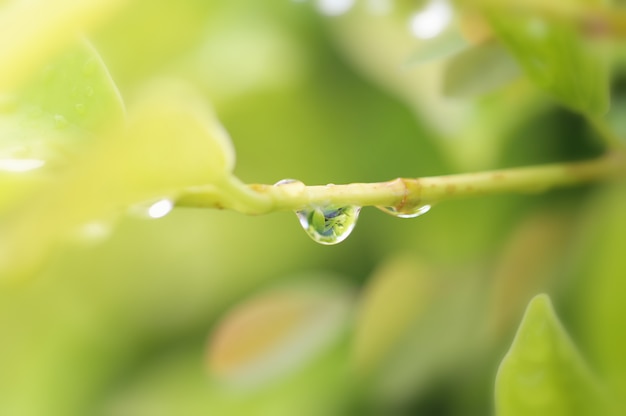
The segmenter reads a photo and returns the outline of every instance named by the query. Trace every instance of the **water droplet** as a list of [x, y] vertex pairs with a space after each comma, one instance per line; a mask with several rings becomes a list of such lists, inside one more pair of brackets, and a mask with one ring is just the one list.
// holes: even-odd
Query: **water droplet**
[[131, 206], [129, 210], [131, 214], [141, 217], [146, 218], [156, 219], [164, 217], [173, 209], [174, 205], [172, 200], [166, 198], [162, 198], [157, 200], [153, 200]]
[[84, 115], [86, 111], [86, 107], [85, 104], [79, 103], [75, 105], [75, 109], [78, 114], [83, 115]]
[[112, 221], [99, 220], [101, 221], [95, 221], [84, 224], [75, 230], [71, 235], [72, 238], [83, 243], [96, 243], [101, 242], [109, 238], [112, 232], [113, 226]]
[[423, 8], [412, 15], [409, 22], [409, 27], [412, 34], [419, 39], [428, 39], [433, 38], [444, 32], [450, 25], [453, 20], [454, 15], [452, 5], [446, 0], [430, 0]]
[[173, 209], [173, 202], [167, 199], [163, 199], [151, 205], [148, 209], [148, 215], [152, 218], [161, 218], [165, 216]]
[[97, 65], [97, 61], [95, 59], [91, 58], [87, 60], [83, 66], [83, 74], [86, 76], [90, 76], [94, 74], [96, 70]]
[[295, 179], [282, 179], [274, 184], [274, 186], [279, 186], [291, 184], [298, 183], [303, 183]]
[[26, 159], [10, 158], [0, 158], [0, 171], [4, 171], [8, 172], [19, 173], [35, 170], [45, 165], [45, 161], [38, 159], [24, 158]]
[[86, 97], [92, 97], [94, 94], [94, 90], [92, 86], [86, 86], [84, 89], [84, 93]]
[[279, 181], [274, 184], [275, 187], [284, 187], [288, 194], [293, 195], [297, 195], [305, 189], [305, 184], [299, 180], [293, 179], [284, 179]]
[[66, 118], [63, 115], [57, 114], [53, 116], [54, 122], [54, 124], [55, 128], [60, 129], [66, 128], [69, 124], [69, 123]]
[[343, 241], [350, 235], [356, 224], [361, 207], [355, 206], [327, 206], [323, 207], [314, 207], [295, 212], [303, 228], [312, 239], [317, 242], [324, 245], [332, 245], [337, 244]]
[[395, 207], [376, 207], [386, 213], [393, 216], [400, 218], [414, 218], [422, 215], [426, 213], [431, 209], [431, 205], [417, 205], [419, 206], [407, 207], [402, 207], [400, 210]]
[[339, 16], [346, 13], [354, 6], [355, 0], [317, 0], [316, 5], [319, 12], [325, 15], [330, 16]]

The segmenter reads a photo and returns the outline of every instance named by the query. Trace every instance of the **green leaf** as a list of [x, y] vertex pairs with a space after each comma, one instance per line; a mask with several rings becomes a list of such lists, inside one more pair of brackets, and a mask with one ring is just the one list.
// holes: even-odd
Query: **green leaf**
[[506, 50], [498, 42], [487, 41], [455, 56], [447, 65], [445, 70], [443, 90], [445, 95], [455, 97], [468, 97], [485, 94], [509, 83], [520, 75], [519, 67]]
[[576, 303], [580, 316], [582, 330], [590, 351], [601, 372], [615, 393], [620, 410], [619, 414], [626, 414], [626, 336], [624, 320], [626, 313], [626, 257], [623, 252], [626, 245], [626, 187], [621, 185], [608, 187], [593, 200], [587, 221], [592, 227], [584, 237], [585, 244], [582, 259], [583, 263], [578, 265], [577, 269], [582, 271], [583, 282]]
[[406, 334], [411, 331], [415, 321], [428, 311], [435, 296], [437, 286], [435, 281], [438, 276], [434, 277], [431, 270], [412, 257], [406, 255], [395, 257], [380, 267], [370, 279], [362, 299], [356, 318], [354, 349], [354, 358], [356, 370], [365, 374], [374, 371], [385, 362]]
[[63, 165], [68, 162], [68, 157], [92, 142], [93, 135], [106, 125], [115, 125], [120, 123], [124, 116], [124, 107], [119, 93], [104, 64], [95, 50], [87, 41], [81, 41], [50, 62], [26, 85], [13, 95], [6, 96], [4, 104], [0, 109], [0, 170], [11, 172], [22, 172], [28, 169], [28, 161], [33, 162], [38, 161], [39, 166]]
[[495, 395], [497, 416], [533, 415], [568, 416], [606, 414], [598, 386], [558, 319], [548, 296], [543, 294], [531, 299], [512, 345], [501, 363], [497, 374]]
[[293, 372], [305, 365], [339, 339], [344, 332], [353, 308], [353, 297], [352, 288], [342, 283], [341, 276], [316, 273], [296, 280], [290, 284], [271, 289], [244, 300], [221, 319], [211, 337], [207, 355], [207, 368], [213, 379], [233, 389], [261, 388], [277, 378]]
[[609, 106], [609, 73], [605, 55], [602, 48], [586, 40], [575, 23], [564, 20], [550, 20], [524, 13], [509, 13], [504, 10], [497, 13], [493, 13], [490, 20], [494, 31], [507, 48], [511, 51], [532, 81], [539, 87], [572, 109], [588, 115], [600, 115], [606, 112]]
[[443, 35], [421, 40], [419, 45], [406, 61], [405, 66], [409, 67], [429, 62], [436, 59], [442, 59], [460, 52], [469, 46], [468, 42], [458, 30], [455, 30], [447, 32]]
[[76, 34], [86, 32], [107, 18], [124, 4], [127, 0], [94, 0], [90, 1], [74, 0], [58, 0], [52, 1], [37, 0], [25, 2], [13, 1], [0, 7], [0, 78], [0, 93], [13, 91], [24, 82], [38, 69], [66, 46], [74, 42]]
[[234, 150], [229, 138], [212, 111], [193, 90], [176, 82], [162, 81], [152, 84], [141, 92], [139, 97], [129, 109], [128, 122], [105, 134], [96, 146], [84, 155], [80, 161], [55, 182], [38, 194], [11, 217], [0, 224], [0, 275], [22, 275], [33, 271], [52, 247], [84, 224], [114, 215], [134, 204], [161, 198], [173, 198], [184, 189], [194, 186], [229, 183], [233, 178], [231, 173], [234, 166]]
[[121, 121], [124, 115], [124, 109], [121, 97], [106, 67], [97, 52], [87, 40], [81, 40], [73, 47], [56, 57], [51, 63], [47, 64], [37, 77], [23, 88], [19, 100], [22, 106], [41, 117], [51, 117], [56, 125], [63, 124], [70, 124], [90, 132], [96, 131], [105, 123], [112, 124]]

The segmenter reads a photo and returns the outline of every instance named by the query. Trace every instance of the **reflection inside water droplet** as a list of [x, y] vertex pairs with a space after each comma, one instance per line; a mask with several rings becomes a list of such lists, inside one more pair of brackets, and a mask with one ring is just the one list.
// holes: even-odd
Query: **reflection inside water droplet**
[[356, 224], [361, 207], [353, 206], [326, 206], [324, 207], [315, 207], [298, 211], [296, 213], [301, 225], [308, 235], [315, 241], [324, 245], [332, 245], [337, 244], [343, 241], [350, 235]]
[[431, 209], [431, 205], [419, 205], [412, 207], [405, 207], [398, 209], [395, 207], [383, 207], [379, 206], [377, 208], [386, 213], [395, 217], [402, 218], [414, 218], [422, 215], [426, 213]]

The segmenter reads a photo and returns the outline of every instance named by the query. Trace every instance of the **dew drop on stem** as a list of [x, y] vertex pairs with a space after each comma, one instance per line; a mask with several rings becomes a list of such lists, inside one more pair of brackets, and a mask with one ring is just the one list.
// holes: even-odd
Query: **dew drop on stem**
[[163, 199], [158, 199], [136, 204], [129, 208], [129, 213], [136, 217], [152, 219], [158, 219], [167, 216], [172, 210], [174, 206], [173, 201], [168, 198], [161, 198]]
[[337, 244], [345, 240], [353, 230], [356, 224], [361, 207], [348, 205], [349, 206], [335, 206], [313, 207], [295, 212], [301, 225], [307, 234], [316, 242], [325, 245], [332, 245]]
[[[301, 210], [295, 212], [305, 232], [316, 242], [325, 245], [332, 245], [337, 244], [343, 241], [350, 235], [356, 224], [361, 207], [349, 205], [343, 206], [330, 205], [328, 206], [315, 206]], [[305, 185], [300, 181], [293, 179], [284, 179], [273, 185], [279, 187], [285, 187], [288, 193], [298, 194], [305, 189]]]
[[385, 207], [379, 206], [377, 208], [386, 213], [395, 217], [402, 218], [414, 218], [423, 215], [431, 209], [431, 205], [417, 205], [419, 206], [408, 207], [404, 207], [399, 209], [395, 207]]

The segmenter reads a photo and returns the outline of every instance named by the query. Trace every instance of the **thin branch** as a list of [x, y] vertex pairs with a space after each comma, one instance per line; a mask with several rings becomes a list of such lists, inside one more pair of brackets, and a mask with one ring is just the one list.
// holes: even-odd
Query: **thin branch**
[[226, 209], [231, 209], [247, 214], [256, 215], [285, 210], [299, 210], [307, 207], [332, 205], [385, 206], [400, 208], [427, 205], [454, 199], [479, 196], [512, 193], [539, 193], [555, 188], [566, 187], [626, 177], [626, 155], [621, 152], [615, 152], [597, 159], [583, 162], [563, 163], [472, 173], [411, 179], [400, 178], [386, 182], [374, 183], [357, 183], [342, 185], [306, 186], [299, 181], [279, 186], [258, 184], [245, 186], [241, 184], [244, 190], [239, 189], [236, 194], [245, 196], [245, 200], [239, 200], [237, 196], [232, 194], [232, 188], [223, 190], [215, 186], [195, 188], [180, 196], [177, 201], [176, 206]]

